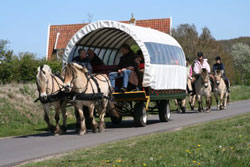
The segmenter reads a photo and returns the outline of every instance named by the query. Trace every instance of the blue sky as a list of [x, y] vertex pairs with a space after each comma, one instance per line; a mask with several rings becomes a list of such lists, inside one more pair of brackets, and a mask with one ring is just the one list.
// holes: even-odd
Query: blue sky
[[9, 48], [14, 50], [16, 54], [27, 51], [35, 53], [38, 57], [43, 58], [46, 54], [48, 25], [82, 23], [88, 21], [88, 13], [93, 14], [93, 21], [102, 20], [129, 20], [132, 12], [133, 12], [136, 19], [147, 19], [172, 17], [173, 21], [173, 27], [177, 27], [178, 25], [187, 23], [196, 25], [197, 30], [200, 32], [202, 27], [207, 26], [211, 31], [213, 36], [217, 39], [229, 39], [244, 36], [250, 36], [250, 1], [246, 0], [211, 0], [207, 1], [203, 0], [171, 0], [113, 0], [60, 0], [0, 0], [1, 4], [0, 17], [0, 39], [8, 40], [10, 43]]

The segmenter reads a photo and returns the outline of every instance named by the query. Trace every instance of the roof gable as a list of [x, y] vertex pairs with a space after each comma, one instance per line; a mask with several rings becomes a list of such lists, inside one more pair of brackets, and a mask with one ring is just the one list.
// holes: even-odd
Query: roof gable
[[[87, 25], [86, 23], [84, 24], [76, 24], [56, 25], [51, 25], [49, 28], [47, 52], [46, 58], [49, 60], [52, 59], [52, 55], [54, 50], [57, 49], [65, 49], [68, 43], [71, 38], [76, 32], [82, 28]], [[164, 18], [162, 19], [158, 19], [140, 20], [136, 20], [136, 26], [149, 27], [165, 33], [170, 33], [171, 25], [171, 19], [169, 18]], [[129, 21], [120, 21], [120, 22], [129, 24]]]

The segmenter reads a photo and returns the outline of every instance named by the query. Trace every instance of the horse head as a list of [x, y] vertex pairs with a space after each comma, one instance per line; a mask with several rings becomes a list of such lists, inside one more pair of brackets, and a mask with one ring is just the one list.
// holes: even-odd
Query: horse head
[[38, 91], [39, 91], [39, 95], [42, 99], [46, 100], [47, 98], [48, 83], [48, 79], [52, 72], [51, 73], [51, 68], [47, 65], [40, 65], [42, 66], [38, 67], [37, 71], [36, 80]]
[[63, 69], [62, 73], [64, 80], [64, 87], [66, 92], [70, 92], [72, 87], [72, 85], [71, 85], [75, 77], [75, 74], [76, 72], [72, 66], [72, 64], [70, 63], [66, 65], [65, 66]]
[[77, 78], [78, 80], [79, 73], [77, 72], [81, 72], [85, 74], [85, 75], [82, 76], [86, 76], [88, 75], [88, 71], [87, 68], [75, 63], [70, 63], [66, 65], [63, 70], [64, 82], [64, 87], [66, 92], [70, 92], [73, 87], [74, 82], [75, 82]]
[[215, 73], [214, 77], [215, 79], [216, 84], [219, 85], [221, 80], [222, 74], [223, 73], [219, 70], [216, 70]]
[[207, 70], [204, 68], [203, 67], [201, 74], [200, 74], [202, 82], [202, 83], [206, 89], [209, 85], [209, 78]]

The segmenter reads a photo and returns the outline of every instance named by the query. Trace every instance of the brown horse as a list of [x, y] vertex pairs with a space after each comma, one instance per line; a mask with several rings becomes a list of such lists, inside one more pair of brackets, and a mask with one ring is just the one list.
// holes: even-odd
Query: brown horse
[[[206, 111], [209, 112], [210, 112], [211, 106], [211, 89], [212, 91], [211, 83], [209, 77], [209, 75], [206, 69], [202, 69], [202, 71], [198, 78], [195, 82], [195, 92], [196, 92], [195, 96], [197, 97], [199, 106], [198, 108], [199, 112], [204, 111], [203, 108], [202, 100], [202, 96], [205, 96], [206, 98], [206, 102], [207, 106]], [[194, 107], [195, 98], [193, 98], [192, 106], [193, 105]]]
[[[66, 102], [62, 100], [58, 100], [53, 102], [51, 102], [46, 98], [49, 98], [47, 97], [56, 93], [63, 87], [63, 83], [60, 78], [52, 74], [50, 67], [47, 65], [43, 65], [39, 67], [38, 66], [36, 78], [37, 88], [39, 92], [39, 95], [40, 99], [43, 104], [44, 114], [44, 119], [46, 122], [48, 126], [49, 130], [54, 131], [55, 136], [56, 135], [61, 133], [61, 130], [59, 124], [60, 115], [59, 113], [60, 109], [62, 111], [63, 123], [63, 132], [66, 132], [66, 128], [67, 126], [66, 122], [67, 116], [65, 106], [66, 106]], [[50, 122], [49, 116], [50, 106], [53, 106], [55, 110], [55, 116], [56, 124], [55, 131], [53, 126]]]
[[[99, 132], [103, 132], [105, 128], [104, 115], [105, 117], [107, 107], [111, 101], [107, 98], [104, 97], [108, 97], [111, 95], [110, 82], [108, 78], [105, 74], [98, 74], [92, 77], [88, 74], [88, 71], [86, 67], [83, 67], [75, 63], [70, 63], [65, 66], [63, 70], [64, 82], [64, 86], [67, 91], [70, 91], [75, 93], [79, 93], [85, 95], [93, 95], [99, 93], [98, 88], [98, 86], [100, 91], [103, 95], [103, 99], [93, 100], [90, 99], [86, 100], [82, 100], [76, 99], [74, 103], [75, 107], [78, 112], [80, 121], [80, 129], [79, 134], [83, 136], [86, 132], [85, 117], [84, 118], [83, 106], [84, 106], [88, 107], [89, 115], [92, 124], [92, 128], [93, 132], [97, 132], [99, 128]], [[94, 110], [96, 109], [99, 115], [99, 121], [100, 119], [99, 126], [98, 125], [94, 117]], [[114, 112], [113, 108], [112, 111]]]
[[218, 71], [215, 71], [215, 75], [214, 76], [215, 80], [214, 87], [214, 94], [216, 101], [217, 105], [217, 109], [219, 110], [226, 109], [226, 107], [229, 97], [229, 93], [228, 93], [226, 85], [222, 77], [222, 72], [220, 70], [216, 70]]

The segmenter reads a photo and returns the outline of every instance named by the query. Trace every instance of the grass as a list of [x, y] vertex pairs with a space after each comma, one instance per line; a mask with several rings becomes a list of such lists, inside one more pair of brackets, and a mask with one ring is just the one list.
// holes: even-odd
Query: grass
[[[47, 126], [43, 118], [43, 111], [42, 106], [40, 102], [34, 103], [34, 101], [38, 96], [35, 84], [12, 84], [0, 85], [0, 137], [14, 136], [31, 134], [44, 132], [47, 130]], [[250, 98], [250, 86], [233, 86], [231, 89], [231, 101], [234, 101], [248, 99]], [[72, 108], [66, 108], [69, 114], [68, 121], [69, 127], [74, 128], [73, 124], [75, 121]], [[52, 110], [50, 115], [51, 120], [55, 120], [53, 118], [54, 111]], [[175, 109], [175, 107], [171, 101], [171, 109]], [[110, 121], [108, 118], [106, 121]]]
[[[34, 100], [38, 97], [38, 93], [36, 90], [36, 84], [16, 84], [14, 83], [12, 84], [1, 85], [0, 90], [0, 137], [12, 136], [25, 135], [43, 132], [47, 131], [47, 125], [43, 119], [43, 115], [44, 111], [43, 112], [42, 105], [38, 102], [34, 104]], [[69, 119], [68, 123], [72, 123], [75, 122], [72, 114], [69, 114]], [[50, 114], [51, 120], [55, 120], [53, 118], [54, 111], [52, 109]], [[73, 112], [68, 112], [71, 113]]]
[[242, 85], [243, 86], [237, 85], [232, 87], [231, 88], [231, 92], [230, 97], [231, 101], [236, 101], [249, 99], [250, 97], [250, 86], [246, 86]]
[[83, 166], [94, 167], [98, 166], [109, 167], [126, 167], [135, 166], [141, 167], [149, 166], [162, 167], [167, 166], [171, 167], [192, 166], [239, 167], [246, 167], [250, 166], [250, 120], [250, 114], [239, 116], [233, 118], [221, 120], [189, 127], [182, 130], [148, 135], [103, 145], [91, 148], [75, 151], [65, 156], [25, 165], [27, 167], [35, 166], [37, 167], [41, 166], [45, 167], [68, 166], [74, 167]]

